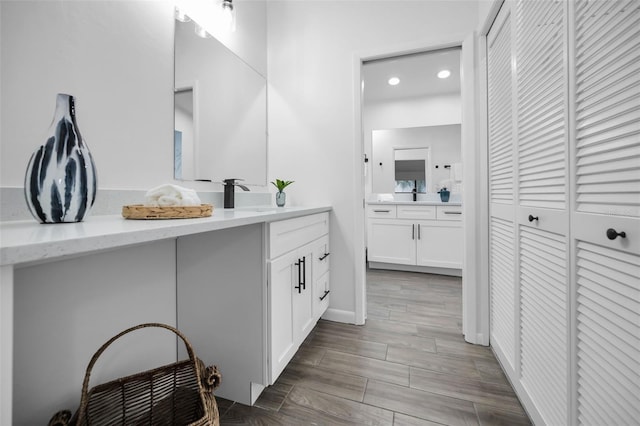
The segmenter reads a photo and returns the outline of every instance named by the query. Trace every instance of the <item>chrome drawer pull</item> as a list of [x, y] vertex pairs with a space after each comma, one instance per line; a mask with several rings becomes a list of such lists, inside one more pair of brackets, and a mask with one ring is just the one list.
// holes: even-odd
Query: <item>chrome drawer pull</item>
[[376, 209], [372, 210], [376, 213], [389, 213], [392, 211], [390, 210], [374, 210]]
[[445, 211], [444, 214], [449, 215], [460, 215], [463, 213], [461, 212], [457, 212]]

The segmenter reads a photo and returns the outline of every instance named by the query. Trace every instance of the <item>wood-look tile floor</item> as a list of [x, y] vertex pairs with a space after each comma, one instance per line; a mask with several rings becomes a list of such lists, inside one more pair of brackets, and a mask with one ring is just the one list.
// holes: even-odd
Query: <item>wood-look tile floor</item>
[[406, 272], [369, 270], [367, 274], [368, 315], [364, 327], [321, 320], [316, 326], [274, 385], [267, 388], [252, 408], [217, 397], [222, 425], [403, 425], [526, 425], [530, 423], [512, 389], [489, 348], [465, 343], [461, 329], [461, 278]]

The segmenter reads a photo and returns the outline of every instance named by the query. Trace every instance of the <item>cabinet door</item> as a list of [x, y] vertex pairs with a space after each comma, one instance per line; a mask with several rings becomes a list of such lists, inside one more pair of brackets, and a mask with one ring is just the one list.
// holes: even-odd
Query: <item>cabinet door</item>
[[462, 257], [463, 231], [461, 226], [457, 222], [429, 221], [416, 223], [417, 229], [416, 233], [417, 241], [417, 265], [424, 266], [462, 269]]
[[297, 350], [297, 345], [295, 341], [292, 304], [293, 300], [293, 288], [298, 279], [296, 263], [298, 258], [296, 251], [284, 255], [270, 262], [269, 267], [269, 303], [270, 321], [269, 325], [270, 337], [270, 383], [273, 384]]
[[488, 140], [490, 219], [489, 217], [490, 301], [490, 339], [491, 345], [497, 353], [509, 377], [515, 380], [518, 322], [516, 318], [517, 301], [516, 290], [516, 244], [514, 194], [514, 155], [512, 57], [512, 22], [513, 16], [511, 4], [505, 2], [502, 7], [487, 36], [488, 108]]
[[292, 306], [294, 341], [297, 347], [302, 343], [315, 324], [313, 316], [313, 244], [312, 243], [298, 250], [298, 255], [294, 265], [294, 279], [291, 287], [292, 295]]
[[567, 351], [569, 340], [569, 295], [567, 283], [569, 279], [568, 200], [568, 117], [567, 108], [568, 82], [566, 34], [566, 9], [568, 2], [539, 3], [520, 0], [515, 3], [516, 32], [515, 70], [517, 102], [515, 127], [517, 160], [516, 168], [516, 245], [516, 281], [519, 285], [516, 290], [519, 306], [519, 350], [516, 354], [516, 364], [519, 368], [520, 382], [546, 424], [570, 424], [568, 393], [569, 372]]
[[571, 217], [573, 250], [575, 258], [575, 356], [576, 360], [575, 417], [581, 424], [635, 424], [640, 417], [640, 164], [640, 138], [638, 134], [640, 119], [640, 50], [638, 46], [640, 22], [640, 9], [632, 2], [591, 2], [580, 0], [573, 3], [576, 26], [574, 53], [570, 60], [575, 67], [575, 131], [571, 140], [572, 165], [574, 186]]
[[314, 282], [327, 271], [329, 270], [330, 266], [330, 256], [329, 239], [328, 234], [316, 240], [313, 244], [313, 278]]
[[368, 245], [368, 261], [411, 265], [415, 265], [416, 259], [416, 246], [415, 242], [416, 234], [416, 229], [415, 225], [412, 221], [396, 220], [369, 220]]

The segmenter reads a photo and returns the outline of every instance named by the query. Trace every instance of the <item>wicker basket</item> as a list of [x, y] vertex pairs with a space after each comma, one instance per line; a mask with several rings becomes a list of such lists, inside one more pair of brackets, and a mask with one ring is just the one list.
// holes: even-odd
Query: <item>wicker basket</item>
[[210, 217], [214, 207], [210, 204], [203, 204], [192, 206], [147, 206], [139, 204], [140, 205], [125, 205], [122, 209], [122, 216], [127, 219], [139, 219], [143, 220], [156, 219], [178, 219]]
[[[71, 412], [67, 410], [56, 413], [50, 421], [48, 426], [87, 425], [171, 425], [219, 426], [219, 415], [213, 391], [220, 384], [221, 376], [215, 366], [205, 368], [203, 363], [195, 356], [192, 346], [184, 335], [176, 329], [168, 325], [156, 323], [147, 323], [130, 328], [118, 334], [105, 343], [93, 356], [87, 368], [83, 384], [79, 409], [72, 418]], [[159, 327], [172, 331], [182, 339], [188, 351], [189, 359], [105, 383], [88, 390], [89, 381], [92, 369], [98, 358], [110, 344], [125, 334], [147, 327]]]

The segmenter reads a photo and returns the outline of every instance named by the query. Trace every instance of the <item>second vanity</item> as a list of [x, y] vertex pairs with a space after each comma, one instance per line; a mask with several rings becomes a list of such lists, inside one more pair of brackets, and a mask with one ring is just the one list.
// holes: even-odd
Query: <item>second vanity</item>
[[[216, 209], [211, 218], [155, 221], [130, 221], [117, 216], [94, 216], [81, 223], [44, 225], [29, 221], [4, 222], [0, 225], [1, 245], [2, 349], [0, 376], [2, 418], [16, 424], [42, 424], [58, 409], [76, 409], [86, 365], [96, 349], [116, 333], [134, 324], [146, 322], [161, 322], [177, 326], [189, 339], [196, 353], [205, 363], [219, 365], [224, 380], [215, 395], [249, 405], [253, 404], [265, 387], [273, 384], [309, 332], [329, 306], [329, 207]], [[92, 374], [91, 385], [182, 359], [186, 353], [174, 336], [150, 333], [134, 335], [97, 364]]]
[[461, 203], [386, 201], [368, 202], [367, 209], [367, 221], [368, 259], [370, 268], [406, 270], [420, 272], [428, 272], [448, 275], [461, 276], [463, 247], [462, 208]]

